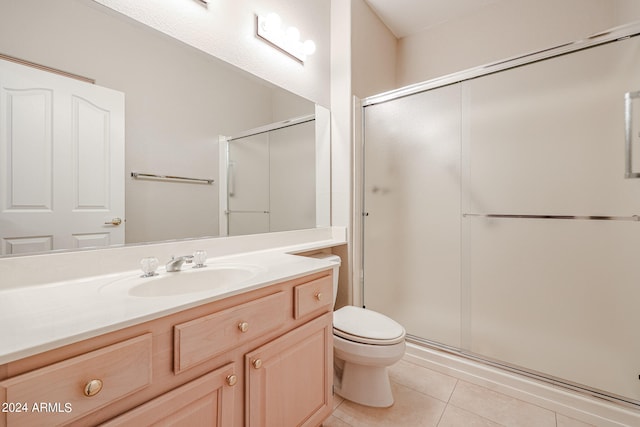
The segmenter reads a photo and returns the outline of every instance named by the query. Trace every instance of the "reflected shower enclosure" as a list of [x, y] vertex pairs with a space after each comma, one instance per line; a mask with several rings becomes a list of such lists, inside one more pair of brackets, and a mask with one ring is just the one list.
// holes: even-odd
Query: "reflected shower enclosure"
[[316, 227], [316, 135], [315, 116], [311, 115], [280, 122], [247, 131], [236, 136], [221, 138], [221, 158], [224, 163], [221, 167], [226, 183], [226, 193], [221, 183], [221, 192], [224, 198], [221, 202], [221, 206], [226, 206], [221, 217], [220, 234], [229, 236], [312, 228]]

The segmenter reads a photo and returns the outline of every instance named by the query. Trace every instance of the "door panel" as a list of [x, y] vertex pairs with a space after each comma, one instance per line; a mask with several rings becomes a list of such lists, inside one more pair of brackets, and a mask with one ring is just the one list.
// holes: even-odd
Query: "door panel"
[[[12, 254], [46, 250], [108, 245], [124, 243], [124, 94], [115, 91], [6, 61], [0, 61], [0, 175], [0, 224], [1, 254]], [[123, 221], [118, 226], [112, 223], [113, 218], [119, 218]]]
[[246, 355], [245, 354], [246, 390], [247, 425], [253, 427], [274, 427], [317, 426], [330, 415], [332, 408], [331, 390], [333, 357], [332, 346], [332, 313], [327, 313]]
[[31, 90], [6, 90], [7, 124], [5, 135], [8, 144], [5, 149], [12, 160], [7, 166], [7, 194], [8, 198], [6, 208], [10, 210], [52, 210], [52, 193], [53, 181], [51, 164], [53, 147], [52, 122], [52, 94], [50, 90], [40, 89]]
[[466, 218], [469, 232], [471, 312], [471, 351], [491, 358], [640, 401], [640, 382], [638, 378], [638, 363], [640, 351], [637, 329], [640, 319], [637, 303], [640, 299], [640, 271], [638, 267], [636, 247], [640, 237], [639, 224], [617, 221], [602, 221]]
[[470, 157], [469, 205], [472, 212], [513, 214], [572, 215], [607, 215], [622, 216], [640, 213], [640, 180], [625, 178], [625, 157], [624, 96], [627, 91], [640, 90], [640, 41], [637, 37], [631, 39], [586, 50], [475, 79], [465, 83], [469, 97], [466, 111], [468, 135], [471, 142]]
[[367, 136], [365, 147], [365, 222], [364, 279], [366, 284], [364, 298], [366, 307], [384, 313], [404, 326], [408, 333], [453, 346], [460, 346], [460, 149], [461, 144], [460, 107], [460, 85], [454, 85], [369, 107], [365, 111], [365, 132]]

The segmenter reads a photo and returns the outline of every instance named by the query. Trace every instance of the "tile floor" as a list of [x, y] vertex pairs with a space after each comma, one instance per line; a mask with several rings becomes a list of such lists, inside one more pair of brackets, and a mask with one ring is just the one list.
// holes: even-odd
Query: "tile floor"
[[322, 425], [326, 427], [388, 426], [399, 427], [493, 427], [497, 426], [566, 427], [588, 427], [589, 425], [549, 410], [435, 371], [402, 360], [390, 368], [390, 375], [395, 401], [391, 408], [371, 408], [362, 406], [335, 396], [333, 415]]

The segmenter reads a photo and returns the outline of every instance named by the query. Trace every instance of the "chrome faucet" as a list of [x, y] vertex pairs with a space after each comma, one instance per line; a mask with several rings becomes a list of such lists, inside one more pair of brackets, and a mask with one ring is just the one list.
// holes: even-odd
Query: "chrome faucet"
[[173, 256], [166, 265], [166, 272], [174, 272], [181, 271], [181, 268], [184, 263], [190, 264], [193, 260], [193, 255], [186, 255], [177, 257]]

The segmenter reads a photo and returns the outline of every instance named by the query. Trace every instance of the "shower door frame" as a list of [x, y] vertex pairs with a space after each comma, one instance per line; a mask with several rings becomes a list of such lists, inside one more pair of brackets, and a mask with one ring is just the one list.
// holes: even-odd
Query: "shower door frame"
[[[640, 21], [595, 34], [585, 39], [483, 65], [362, 99], [354, 98], [354, 123], [353, 180], [354, 207], [352, 220], [354, 225], [354, 264], [360, 268], [354, 268], [354, 280], [353, 305], [364, 306], [365, 286], [365, 217], [367, 216], [365, 200], [365, 108], [439, 88], [460, 83], [484, 76], [591, 48], [626, 39], [640, 35]], [[407, 340], [411, 342], [521, 375], [636, 409], [640, 408], [640, 402], [635, 400], [586, 386], [497, 360], [465, 350], [407, 334]], [[596, 217], [588, 219], [605, 220], [617, 218]], [[638, 221], [636, 216], [623, 219]], [[463, 249], [461, 254], [463, 261], [466, 256]], [[626, 178], [635, 178], [627, 172]], [[462, 216], [473, 215], [462, 212]], [[466, 273], [462, 271], [463, 281]], [[563, 217], [559, 219], [571, 219]]]

